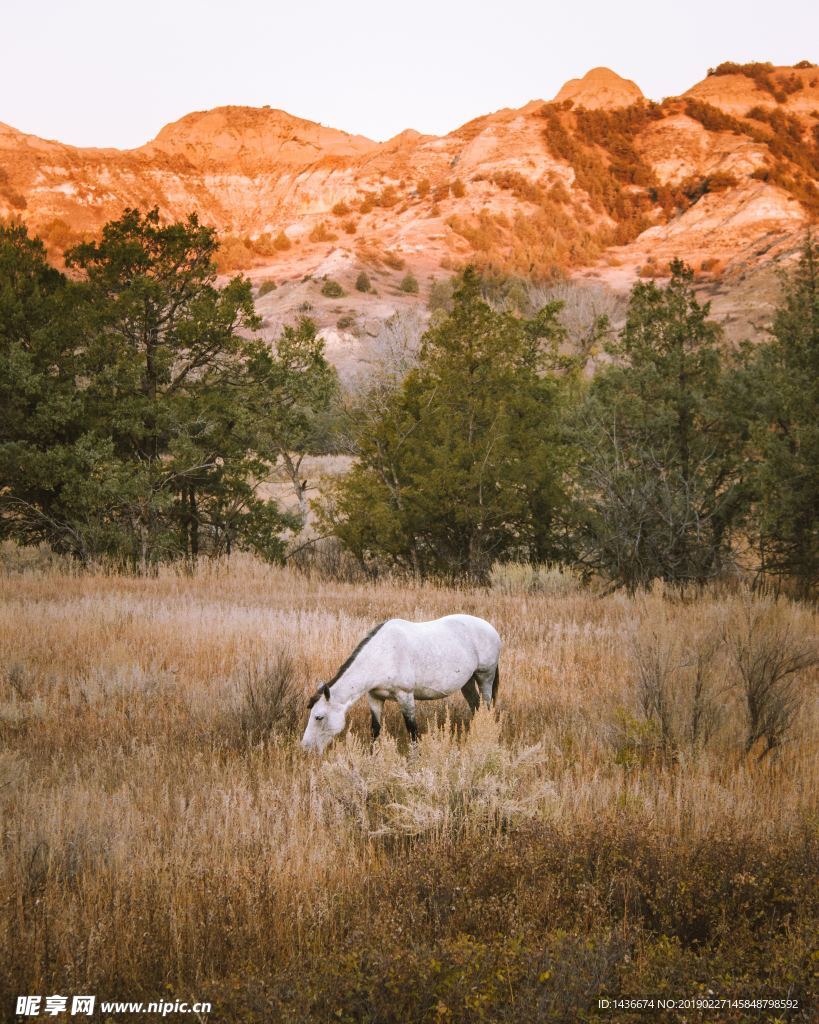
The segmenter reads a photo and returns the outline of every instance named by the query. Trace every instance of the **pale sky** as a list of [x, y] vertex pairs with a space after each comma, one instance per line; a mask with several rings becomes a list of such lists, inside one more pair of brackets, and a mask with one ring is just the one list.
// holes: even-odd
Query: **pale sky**
[[805, 58], [819, 63], [819, 4], [810, 0], [592, 0], [466, 2], [462, 0], [292, 0], [15, 0], [1, 0], [0, 120], [22, 131], [79, 145], [134, 147], [148, 141], [165, 124], [189, 112], [229, 104], [276, 107], [329, 126], [383, 140], [406, 128], [442, 135], [476, 116], [536, 98], [551, 99], [564, 81], [602, 64], [633, 80], [653, 99], [679, 93], [703, 77], [708, 67], [724, 61], [768, 60], [789, 65]]

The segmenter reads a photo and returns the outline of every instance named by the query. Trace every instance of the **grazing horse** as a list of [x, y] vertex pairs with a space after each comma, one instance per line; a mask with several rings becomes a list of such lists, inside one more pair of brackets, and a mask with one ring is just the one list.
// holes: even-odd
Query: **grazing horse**
[[415, 714], [415, 701], [447, 697], [460, 689], [473, 712], [478, 708], [481, 696], [489, 706], [496, 697], [499, 680], [498, 664], [501, 642], [497, 631], [485, 620], [465, 614], [456, 614], [430, 621], [416, 623], [400, 619], [390, 619], [377, 626], [363, 639], [329, 682], [322, 684], [309, 701], [310, 715], [301, 743], [303, 749], [322, 752], [334, 737], [344, 730], [348, 708], [366, 694], [370, 705], [373, 739], [379, 736], [385, 700], [394, 700], [398, 703], [412, 741], [417, 740], [418, 732]]

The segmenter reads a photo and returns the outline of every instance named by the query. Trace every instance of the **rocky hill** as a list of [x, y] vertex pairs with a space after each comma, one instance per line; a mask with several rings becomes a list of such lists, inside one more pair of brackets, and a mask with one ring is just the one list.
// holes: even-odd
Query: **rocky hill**
[[819, 68], [806, 62], [794, 67], [723, 64], [681, 96], [655, 103], [645, 99], [637, 85], [602, 67], [567, 83], [551, 102], [540, 100], [480, 117], [439, 138], [409, 130], [381, 144], [267, 108], [224, 107], [190, 114], [162, 129], [154, 140], [135, 150], [81, 149], [31, 136], [0, 124], [0, 217], [20, 217], [45, 238], [57, 260], [63, 247], [97, 230], [126, 206], [157, 207], [170, 218], [195, 211], [224, 235], [223, 268], [248, 270], [256, 279], [304, 285], [304, 278], [335, 278], [349, 295], [362, 269], [370, 275], [378, 295], [359, 293], [352, 307], [302, 288], [280, 288], [267, 299], [273, 320], [308, 304], [329, 320], [385, 311], [424, 298], [430, 283], [471, 259], [511, 274], [544, 280], [567, 272], [623, 289], [639, 276], [662, 276], [669, 259], [677, 255], [691, 262], [725, 320], [756, 308], [762, 318], [776, 262], [794, 253], [807, 226], [819, 216]]

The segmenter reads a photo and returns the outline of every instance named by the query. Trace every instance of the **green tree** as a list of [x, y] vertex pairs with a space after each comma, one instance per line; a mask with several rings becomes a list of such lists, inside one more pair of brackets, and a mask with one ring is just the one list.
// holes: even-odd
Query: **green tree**
[[337, 374], [324, 355], [324, 346], [313, 320], [301, 317], [295, 326], [286, 326], [273, 346], [257, 349], [250, 368], [257, 388], [254, 408], [258, 449], [272, 465], [279, 464], [291, 484], [298, 503], [298, 513], [301, 526], [306, 525], [308, 516], [307, 481], [301, 472], [305, 455], [325, 453], [332, 448], [332, 411], [338, 388]]
[[338, 485], [322, 513], [340, 539], [364, 561], [371, 555], [425, 574], [466, 574], [483, 578], [494, 559], [511, 556], [549, 558], [556, 552], [555, 517], [563, 501], [561, 484], [568, 452], [559, 437], [558, 422], [569, 386], [554, 373], [556, 345], [563, 336], [558, 320], [559, 304], [549, 305], [528, 321], [493, 309], [481, 299], [481, 281], [474, 269], [467, 269], [455, 294], [452, 313], [432, 326], [424, 336], [418, 365], [391, 389], [380, 382], [374, 402], [367, 395], [354, 411], [353, 450], [358, 459], [350, 472]]
[[242, 541], [244, 517], [262, 514], [262, 504], [248, 490], [248, 479], [263, 470], [252, 444], [248, 411], [242, 400], [252, 385], [245, 368], [256, 344], [242, 335], [259, 327], [249, 282], [236, 277], [220, 289], [215, 285], [218, 243], [214, 230], [200, 225], [194, 214], [184, 223], [162, 224], [156, 209], [144, 215], [130, 209], [119, 219], [104, 226], [101, 241], [81, 244], [66, 253], [66, 265], [82, 274], [85, 310], [88, 427], [96, 436], [111, 440], [115, 456], [131, 469], [131, 498], [120, 511], [131, 537], [130, 557], [143, 567], [178, 549], [180, 540], [187, 555], [199, 554], [203, 525], [209, 528], [217, 550]]
[[819, 534], [817, 530], [817, 509], [819, 505], [819, 310], [819, 245], [809, 236], [796, 269], [783, 279], [783, 294], [773, 322], [772, 341], [757, 348], [753, 365], [758, 411], [754, 440], [758, 459], [754, 474], [756, 498], [752, 521], [763, 574], [794, 579], [800, 594], [807, 596], [814, 592], [819, 580]]
[[578, 548], [585, 565], [630, 588], [646, 585], [655, 577], [676, 583], [703, 582], [722, 571], [747, 494], [742, 475], [742, 444], [746, 429], [735, 375], [726, 368], [721, 352], [721, 328], [709, 318], [709, 305], [700, 305], [693, 294], [691, 269], [674, 260], [667, 288], [640, 281], [632, 290], [625, 328], [608, 350], [616, 362], [597, 373], [579, 417], [584, 456], [578, 477]]
[[236, 277], [221, 288], [216, 285], [216, 235], [192, 216], [184, 223], [162, 224], [157, 212], [130, 211], [105, 226], [100, 240], [75, 247], [65, 257], [77, 280], [70, 282], [47, 266], [42, 245], [17, 227], [0, 232], [0, 353], [4, 414], [0, 437], [3, 531], [24, 541], [45, 540], [84, 559], [107, 555], [145, 568], [161, 559], [249, 547], [275, 558], [282, 552], [282, 531], [297, 524], [256, 492], [287, 443], [306, 443], [310, 388], [329, 373], [314, 334], [283, 343], [275, 357], [254, 332], [258, 326], [249, 282]]
[[83, 433], [84, 399], [77, 385], [79, 334], [73, 314], [78, 296], [64, 276], [47, 263], [43, 242], [30, 238], [24, 225], [0, 225], [0, 435], [0, 532], [26, 543], [47, 540], [60, 550], [82, 549], [81, 538], [64, 522], [62, 492], [64, 480], [74, 478], [75, 490], [83, 484], [84, 468], [73, 447]]

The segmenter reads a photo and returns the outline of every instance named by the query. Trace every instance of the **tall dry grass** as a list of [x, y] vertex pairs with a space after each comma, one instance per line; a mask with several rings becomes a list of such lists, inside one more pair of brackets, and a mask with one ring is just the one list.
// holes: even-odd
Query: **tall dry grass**
[[[815, 615], [805, 607], [756, 599], [744, 594], [593, 596], [567, 578], [498, 571], [497, 589], [456, 589], [397, 581], [344, 585], [237, 558], [228, 565], [203, 565], [194, 575], [165, 571], [153, 579], [76, 573], [34, 560], [0, 575], [0, 973], [1, 1017], [19, 992], [93, 991], [103, 997], [212, 999], [214, 1021], [503, 1021], [592, 1020], [599, 991], [697, 993], [808, 995], [816, 915], [816, 669], [808, 665], [790, 679], [788, 736], [767, 756], [745, 751], [749, 718], [735, 649], [750, 614], [802, 649], [815, 632]], [[469, 725], [461, 699], [425, 705], [422, 740], [411, 750], [394, 707], [381, 742], [371, 747], [366, 701], [353, 710], [349, 731], [321, 761], [302, 754], [297, 745], [304, 714], [301, 697], [332, 673], [365, 631], [386, 617], [429, 618], [455, 611], [478, 614], [494, 622], [504, 640], [498, 714], [483, 712]]]

